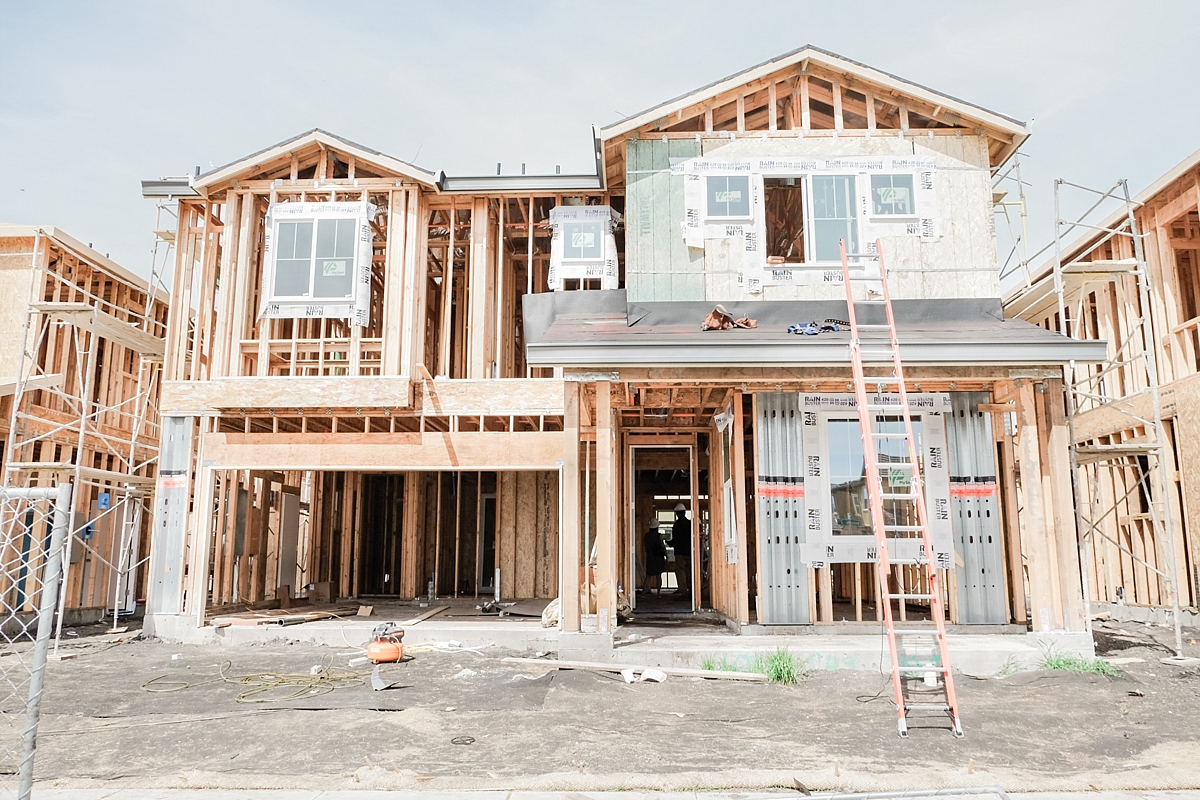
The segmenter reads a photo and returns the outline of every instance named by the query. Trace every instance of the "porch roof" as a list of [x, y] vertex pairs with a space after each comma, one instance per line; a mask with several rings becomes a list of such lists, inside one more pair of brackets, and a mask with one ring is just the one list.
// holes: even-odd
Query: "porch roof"
[[[629, 303], [624, 290], [558, 292], [524, 296], [523, 304], [527, 357], [529, 365], [601, 368], [663, 366], [847, 366], [849, 332], [828, 332], [813, 336], [786, 333], [789, 325], [847, 318], [845, 301], [759, 301], [722, 303], [735, 318], [746, 316], [757, 320], [757, 328], [701, 332], [701, 323], [715, 304], [708, 301]], [[942, 365], [1060, 365], [1070, 361], [1097, 362], [1107, 359], [1107, 342], [1075, 340], [1018, 319], [1005, 319], [999, 298], [969, 298], [948, 300], [893, 300], [902, 357], [907, 364]], [[882, 306], [860, 309], [860, 323], [884, 323]]]

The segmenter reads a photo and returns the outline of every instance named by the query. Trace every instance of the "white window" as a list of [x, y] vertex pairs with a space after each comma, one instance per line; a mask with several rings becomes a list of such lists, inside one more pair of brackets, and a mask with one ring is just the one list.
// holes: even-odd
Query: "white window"
[[355, 254], [358, 229], [358, 221], [352, 218], [337, 219], [294, 220], [279, 220], [276, 232], [276, 268], [273, 294], [275, 299], [342, 299], [352, 297]]
[[373, 237], [369, 222], [377, 209], [365, 202], [302, 202], [275, 204], [269, 210], [266, 242], [261, 314], [269, 317], [286, 318], [314, 317], [352, 319], [360, 326], [368, 325], [369, 317]]
[[845, 239], [847, 253], [859, 253], [859, 223], [857, 211], [856, 177], [852, 175], [813, 175], [809, 180], [811, 191], [811, 251], [814, 260], [820, 262], [841, 262], [839, 242]]
[[732, 175], [726, 176], [712, 175], [706, 177], [706, 217], [711, 220], [750, 220], [752, 213], [750, 183], [751, 179], [750, 175]]
[[916, 217], [914, 178], [912, 174], [870, 175], [870, 216], [875, 217]]
[[563, 222], [563, 261], [602, 261], [604, 257], [604, 239], [609, 227], [607, 221], [601, 220], [586, 220]]

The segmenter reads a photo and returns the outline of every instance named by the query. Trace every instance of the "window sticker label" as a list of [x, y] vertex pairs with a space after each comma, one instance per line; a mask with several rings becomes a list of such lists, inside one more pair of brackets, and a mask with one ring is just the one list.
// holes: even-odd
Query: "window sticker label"
[[342, 260], [327, 260], [323, 262], [322, 270], [325, 277], [338, 277], [346, 275], [346, 261]]

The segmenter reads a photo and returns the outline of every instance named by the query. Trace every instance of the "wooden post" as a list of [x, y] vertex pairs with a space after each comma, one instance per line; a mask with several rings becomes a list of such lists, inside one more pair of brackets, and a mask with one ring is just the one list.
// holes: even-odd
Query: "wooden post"
[[609, 631], [616, 627], [617, 564], [615, 510], [614, 451], [615, 447], [611, 398], [611, 384], [605, 381], [595, 383], [596, 409], [596, 515], [597, 571], [596, 585], [598, 618], [608, 614]]
[[733, 496], [737, 540], [738, 558], [735, 574], [736, 605], [738, 620], [741, 624], [749, 624], [748, 597], [748, 549], [744, 439], [744, 421], [741, 392], [735, 392], [733, 396], [734, 416], [732, 442]]
[[[757, 400], [758, 393], [751, 393], [751, 414], [754, 421], [752, 429], [752, 450], [756, 479], [755, 483], [756, 489], [753, 494], [754, 512], [756, 523], [756, 535], [758, 543], [756, 550], [756, 579], [755, 583], [756, 593], [756, 616], [760, 615], [763, 608], [762, 585], [762, 577], [765, 572], [763, 564], [763, 530], [762, 503], [757, 494], [757, 485], [761, 478], [758, 468], [760, 463], [758, 424], [760, 418]], [[757, 619], [760, 624], [762, 619]]]
[[416, 364], [424, 361], [423, 345], [425, 324], [424, 311], [425, 287], [427, 283], [427, 257], [426, 246], [428, 229], [426, 215], [419, 190], [415, 188], [409, 191], [405, 219], [406, 223], [404, 265], [404, 285], [401, 347], [402, 351], [401, 374], [411, 376], [417, 375]]
[[842, 93], [840, 83], [834, 80], [831, 84], [833, 104], [835, 130], [839, 132], [844, 131], [844, 126], [842, 106]]
[[560, 553], [560, 598], [562, 630], [576, 633], [580, 628], [580, 526], [579, 503], [580, 498], [579, 429], [579, 405], [580, 401], [579, 382], [564, 382], [564, 455], [562, 474]]
[[1033, 631], [1057, 630], [1059, 623], [1055, 618], [1055, 606], [1045, 502], [1042, 479], [1042, 467], [1038, 437], [1036, 403], [1033, 383], [1027, 379], [1017, 379], [1017, 407], [1020, 429], [1020, 470], [1022, 478], [1023, 512], [1020, 517], [1023, 541], [1027, 550]]
[[490, 207], [488, 198], [475, 198], [472, 211], [470, 274], [467, 290], [469, 297], [465, 317], [467, 321], [468, 369], [466, 377], [479, 379], [491, 377], [488, 371], [491, 331], [488, 323], [492, 283], [491, 277], [492, 250], [489, 244], [489, 235], [491, 228], [489, 223]]
[[1044, 382], [1034, 386], [1034, 395], [1036, 404], [1037, 438], [1041, 464], [1042, 494], [1045, 507], [1046, 539], [1047, 550], [1049, 557], [1048, 563], [1054, 624], [1056, 629], [1064, 625], [1063, 604], [1063, 591], [1059, 579], [1059, 554], [1057, 530], [1058, 513], [1054, 505], [1055, 497], [1050, 465], [1051, 459], [1050, 425], [1047, 413]]
[[811, 119], [809, 89], [809, 78], [807, 74], [802, 74], [799, 78], [801, 111], [801, 128], [804, 133], [811, 131]]
[[820, 622], [825, 623], [832, 623], [834, 619], [832, 603], [832, 566], [828, 564], [817, 571], [819, 594]]
[[419, 534], [422, 516], [421, 509], [423, 496], [422, 487], [423, 473], [408, 471], [403, 474], [404, 481], [400, 560], [401, 568], [399, 594], [406, 598], [415, 598], [421, 594], [421, 584], [419, 567], [421, 561], [422, 538]]
[[1063, 380], [1050, 379], [1045, 382], [1044, 399], [1048, 424], [1048, 462], [1051, 493], [1050, 501], [1054, 512], [1055, 541], [1057, 548], [1058, 568], [1064, 627], [1069, 630], [1078, 631], [1086, 630], [1084, 615], [1078, 540], [1070, 467], [1069, 434], [1064, 405]]
[[203, 627], [208, 594], [209, 566], [214, 521], [212, 512], [214, 492], [214, 467], [201, 467], [196, 484], [196, 506], [192, 513], [191, 537], [192, 545], [190, 549], [192, 558], [189, 567], [189, 580], [188, 603], [183, 612], [197, 617], [197, 627]]

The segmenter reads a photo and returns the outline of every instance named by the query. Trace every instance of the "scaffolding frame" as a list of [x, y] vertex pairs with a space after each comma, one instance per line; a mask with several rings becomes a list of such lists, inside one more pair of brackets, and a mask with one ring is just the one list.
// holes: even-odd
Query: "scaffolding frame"
[[[1168, 481], [1172, 464], [1168, 457], [1152, 328], [1149, 278], [1143, 245], [1144, 234], [1139, 231], [1133, 202], [1125, 178], [1104, 191], [1058, 178], [1054, 183], [1054, 236], [1050, 273], [1035, 281], [1030, 278], [1027, 259], [1022, 265], [1025, 288], [1013, 301], [1020, 306], [1013, 314], [1051, 303], [1057, 310], [1057, 328], [1067, 337], [1083, 339], [1089, 334], [1084, 310], [1089, 284], [1109, 284], [1123, 292], [1131, 277], [1136, 301], [1126, 293], [1122, 299], [1128, 324], [1114, 331], [1122, 340], [1110, 343], [1109, 358], [1098, 365], [1081, 365], [1072, 360], [1064, 369], [1071, 465], [1087, 630], [1091, 633], [1090, 549], [1094, 539], [1101, 536], [1166, 583], [1173, 618], [1176, 656], [1182, 656], [1182, 638], [1175, 542]], [[1103, 526], [1134, 493], [1141, 491], [1146, 498], [1155, 548], [1167, 559], [1166, 572], [1107, 534]], [[1077, 441], [1076, 418], [1102, 409], [1110, 410], [1129, 420], [1128, 428], [1142, 428], [1145, 432], [1132, 443], [1096, 444]], [[1099, 488], [1102, 473], [1132, 470], [1136, 477], [1124, 495], [1106, 500]], [[1065, 192], [1086, 197], [1091, 204], [1077, 217], [1063, 217], [1062, 207]], [[1132, 258], [1083, 259], [1110, 242], [1116, 251], [1131, 252]], [[1133, 400], [1144, 395], [1150, 397], [1150, 415], [1135, 413]], [[1075, 250], [1064, 240], [1082, 235], [1089, 238], [1086, 246]], [[1124, 212], [1101, 215], [1116, 204]]]
[[[165, 322], [154, 315], [170, 294], [162, 280], [172, 244], [157, 237], [151, 252], [151, 278], [142, 286], [130, 282], [127, 275], [111, 275], [93, 254], [40, 227], [35, 233], [25, 325], [9, 420], [9, 443], [3, 478], [5, 491], [29, 491], [71, 483], [68, 531], [62, 550], [63, 575], [58, 590], [54, 651], [57, 656], [67, 604], [74, 546], [82, 546], [108, 575], [94, 577], [98, 591], [112, 600], [112, 629], [116, 630], [120, 614], [134, 611], [137, 571], [149, 556], [137, 554], [140, 534], [152, 501], [158, 452], [157, 409], [165, 347]], [[50, 246], [144, 295], [142, 314], [122, 307], [117, 297], [98, 296], [76, 277], [51, 268]], [[103, 343], [118, 345], [123, 356], [135, 355], [136, 382], [134, 392], [116, 391], [112, 397], [96, 383], [121, 365], [104, 363]], [[107, 554], [89, 541], [99, 521], [113, 526]], [[127, 435], [113, 434], [111, 422], [115, 419], [127, 425]], [[85, 463], [85, 453], [107, 462], [109, 468]], [[99, 513], [81, 507], [94, 493]], [[69, 294], [71, 301], [51, 300], [61, 293]], [[81, 578], [80, 592], [87, 591], [86, 571]], [[158, 218], [170, 209], [159, 203]], [[53, 371], [61, 365], [71, 373]]]

